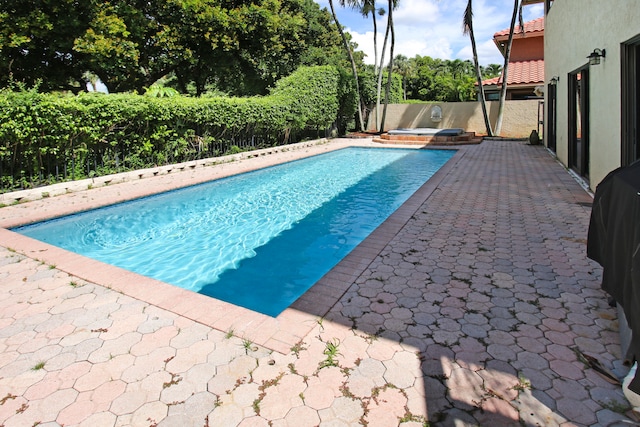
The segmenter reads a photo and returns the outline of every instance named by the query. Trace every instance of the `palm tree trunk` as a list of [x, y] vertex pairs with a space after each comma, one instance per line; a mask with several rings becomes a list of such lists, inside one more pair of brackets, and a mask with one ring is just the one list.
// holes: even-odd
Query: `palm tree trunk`
[[[501, 132], [507, 89], [508, 67], [513, 38], [516, 19], [518, 12], [520, 9], [520, 0], [514, 0], [514, 7], [512, 15], [508, 40], [505, 49], [504, 60], [504, 64], [502, 72], [502, 86], [500, 94], [498, 113], [495, 129], [495, 134], [499, 136]], [[523, 32], [525, 28], [521, 28]]]
[[487, 111], [483, 85], [482, 84], [482, 77], [479, 64], [475, 37], [473, 29], [472, 8], [472, 0], [468, 0], [467, 8], [466, 8], [464, 16], [464, 32], [469, 34], [471, 42], [473, 55], [473, 59], [476, 75], [478, 86], [479, 99], [481, 104], [486, 130], [488, 136], [493, 136], [492, 130]]
[[385, 31], [385, 37], [383, 43], [380, 59], [380, 64], [378, 70], [378, 76], [376, 96], [376, 100], [375, 123], [377, 131], [382, 132], [379, 121], [380, 113], [379, 115], [381, 93], [382, 87], [383, 65], [389, 33], [390, 33], [389, 20], [387, 20], [387, 27]]
[[374, 57], [374, 76], [376, 72], [377, 73], [378, 54], [377, 43], [377, 24], [376, 15], [375, 17], [376, 11], [374, 6], [372, 13], [373, 25], [373, 29]]
[[357, 126], [357, 130], [360, 131], [364, 130], [361, 102], [361, 98], [359, 88], [358, 76], [357, 71], [356, 64], [350, 47], [343, 30], [337, 18], [333, 4], [333, 0], [329, 0], [329, 3], [333, 17], [342, 39], [350, 60], [355, 81], [355, 85], [357, 101], [358, 122]]
[[383, 112], [380, 125], [380, 131], [383, 132], [390, 95], [390, 89], [392, 80], [393, 60], [395, 40], [395, 34], [392, 15], [393, 7], [393, 0], [389, 0], [388, 27], [391, 32], [391, 37], [390, 58], [388, 68], [388, 78], [386, 86], [385, 95], [385, 100]]

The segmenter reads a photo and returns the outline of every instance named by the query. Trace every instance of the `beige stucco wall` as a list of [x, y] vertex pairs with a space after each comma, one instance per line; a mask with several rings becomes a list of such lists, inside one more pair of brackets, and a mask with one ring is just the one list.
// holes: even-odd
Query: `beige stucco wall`
[[554, 76], [560, 76], [557, 92], [557, 156], [566, 166], [568, 162], [568, 74], [588, 63], [587, 57], [595, 48], [606, 49], [606, 56], [599, 65], [590, 67], [590, 137], [589, 184], [592, 190], [612, 170], [621, 165], [621, 120], [620, 79], [621, 71], [620, 44], [640, 34], [640, 0], [610, 0], [604, 3], [600, 0], [564, 0], [555, 2], [546, 17], [545, 28], [545, 75], [548, 82]]
[[[448, 103], [399, 104], [390, 104], [388, 107], [384, 131], [401, 128], [460, 128], [480, 134], [487, 135], [480, 102], [464, 102]], [[517, 138], [528, 137], [533, 129], [537, 130], [538, 114], [538, 100], [519, 100], [517, 101], [506, 101], [501, 136]], [[491, 123], [494, 128], [498, 110], [498, 101], [487, 102], [487, 107]], [[441, 122], [435, 122], [431, 120], [431, 108], [436, 105], [440, 106], [443, 112]], [[372, 113], [367, 129], [375, 128], [372, 123]]]

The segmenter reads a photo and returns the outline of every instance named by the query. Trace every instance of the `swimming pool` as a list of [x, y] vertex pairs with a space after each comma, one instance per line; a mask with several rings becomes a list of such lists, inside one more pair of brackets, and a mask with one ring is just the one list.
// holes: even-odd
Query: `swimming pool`
[[348, 148], [342, 150], [129, 202], [14, 229], [14, 231], [89, 257], [272, 316], [277, 316], [337, 263], [395, 210], [455, 153], [451, 150], [428, 150], [373, 148]]

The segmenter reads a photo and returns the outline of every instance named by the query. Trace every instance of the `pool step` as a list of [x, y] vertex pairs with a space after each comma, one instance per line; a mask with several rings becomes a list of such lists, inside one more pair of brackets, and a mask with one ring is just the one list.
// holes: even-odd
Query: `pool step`
[[423, 145], [454, 145], [477, 144], [481, 143], [483, 139], [483, 136], [478, 136], [473, 132], [466, 132], [460, 135], [452, 136], [424, 135], [389, 135], [388, 133], [384, 133], [374, 138], [373, 141], [376, 142], [388, 144]]

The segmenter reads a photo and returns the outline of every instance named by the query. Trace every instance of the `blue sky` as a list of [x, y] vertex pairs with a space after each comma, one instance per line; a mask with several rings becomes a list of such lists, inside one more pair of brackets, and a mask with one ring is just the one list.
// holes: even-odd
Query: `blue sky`
[[[462, 18], [468, 0], [399, 0], [399, 6], [393, 14], [396, 39], [394, 55], [401, 54], [409, 58], [417, 55], [443, 59], [472, 59], [471, 47], [469, 37], [462, 34]], [[503, 64], [503, 59], [493, 41], [493, 34], [498, 31], [509, 28], [514, 0], [475, 0], [473, 4], [474, 12], [474, 30], [478, 50], [479, 62], [484, 66], [492, 63]], [[338, 1], [334, 0], [334, 4], [339, 21], [352, 35], [360, 50], [366, 53], [365, 63], [374, 63], [373, 42], [373, 26], [371, 18], [363, 18], [360, 13], [339, 6]], [[524, 7], [523, 12], [525, 22], [543, 16], [543, 3]], [[377, 18], [378, 28], [378, 50], [381, 50], [386, 22], [386, 16]], [[328, 0], [316, 0], [320, 6], [329, 9]], [[378, 7], [386, 6], [388, 1], [378, 0]]]

